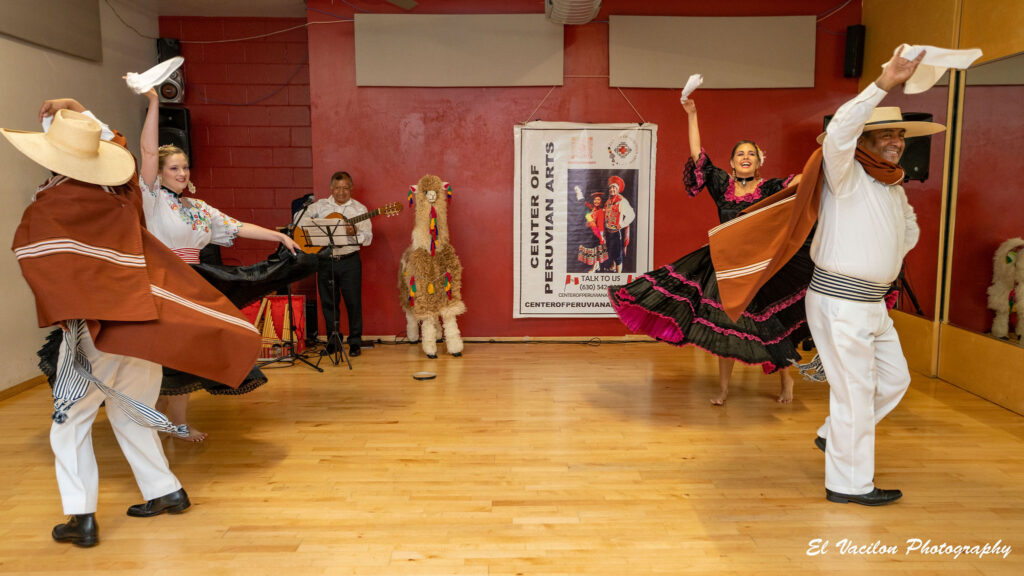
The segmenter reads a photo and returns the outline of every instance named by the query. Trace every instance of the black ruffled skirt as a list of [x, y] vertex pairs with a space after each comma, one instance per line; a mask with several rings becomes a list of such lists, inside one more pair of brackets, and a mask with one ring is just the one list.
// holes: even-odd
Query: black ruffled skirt
[[808, 241], [797, 253], [758, 293], [738, 321], [733, 322], [722, 309], [709, 247], [705, 245], [670, 264], [644, 274], [629, 284], [609, 287], [611, 303], [622, 322], [631, 330], [677, 346], [695, 345], [717, 356], [731, 358], [750, 365], [760, 365], [765, 373], [772, 373], [801, 359], [796, 346], [810, 335], [806, 322], [804, 298], [813, 270]]

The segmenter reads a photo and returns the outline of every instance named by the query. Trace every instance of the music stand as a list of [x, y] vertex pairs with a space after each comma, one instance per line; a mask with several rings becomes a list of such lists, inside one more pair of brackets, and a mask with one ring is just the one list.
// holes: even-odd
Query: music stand
[[[282, 342], [282, 349], [286, 352], [279, 356], [271, 360], [267, 360], [257, 363], [257, 367], [261, 368], [278, 362], [286, 363], [290, 366], [294, 366], [295, 361], [297, 360], [318, 371], [323, 373], [323, 369], [307, 360], [304, 354], [295, 352], [295, 336], [297, 332], [293, 303], [291, 283], [286, 284], [287, 304], [287, 316], [289, 319], [289, 338], [286, 342]], [[294, 229], [294, 225], [290, 224], [281, 231], [290, 237]], [[301, 208], [303, 214], [308, 208], [309, 202]]]
[[[345, 227], [349, 225], [344, 219], [336, 218], [313, 218], [310, 224], [300, 225], [306, 236], [307, 244], [327, 248], [329, 257], [333, 257], [334, 248], [341, 246], [353, 245], [356, 237], [345, 234]], [[321, 352], [317, 363], [317, 367], [324, 356], [328, 356], [335, 366], [339, 365], [341, 359], [344, 359], [350, 371], [352, 367], [348, 354], [344, 351], [344, 344], [339, 331], [340, 317], [340, 311], [332, 310], [333, 326], [328, 326], [329, 333], [325, 347]], [[337, 296], [337, 291], [335, 273], [335, 268], [332, 264], [329, 280], [330, 289], [332, 294]], [[340, 243], [335, 240], [346, 238], [345, 242]]]

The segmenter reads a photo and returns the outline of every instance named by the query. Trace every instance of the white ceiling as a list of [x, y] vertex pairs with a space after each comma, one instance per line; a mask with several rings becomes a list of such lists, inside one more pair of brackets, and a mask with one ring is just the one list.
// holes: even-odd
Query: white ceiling
[[191, 16], [214, 17], [306, 17], [305, 0], [158, 0], [158, 11], [160, 16]]

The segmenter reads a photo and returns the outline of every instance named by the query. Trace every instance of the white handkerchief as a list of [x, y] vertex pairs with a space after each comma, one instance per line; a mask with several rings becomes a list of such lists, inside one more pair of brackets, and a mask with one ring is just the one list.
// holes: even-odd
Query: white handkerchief
[[169, 78], [173, 72], [179, 68], [184, 62], [184, 57], [177, 56], [160, 63], [146, 71], [140, 74], [128, 72], [125, 77], [127, 85], [137, 94], [143, 94], [155, 86], [158, 86]]
[[681, 101], [688, 99], [690, 95], [703, 83], [703, 78], [701, 74], [694, 74], [689, 77], [685, 86], [681, 94]]
[[904, 94], [915, 94], [925, 92], [935, 84], [949, 68], [966, 69], [976, 60], [982, 56], [982, 51], [978, 49], [955, 50], [928, 46], [910, 45], [902, 44], [903, 50], [901, 57], [910, 60], [914, 59], [924, 50], [926, 54], [914, 73], [904, 86]]

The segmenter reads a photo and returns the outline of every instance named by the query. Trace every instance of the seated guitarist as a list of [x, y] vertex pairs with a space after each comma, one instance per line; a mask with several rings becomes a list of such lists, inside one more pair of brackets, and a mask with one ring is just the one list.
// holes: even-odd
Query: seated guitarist
[[[339, 290], [345, 304], [349, 323], [349, 355], [356, 358], [361, 352], [362, 323], [360, 246], [370, 246], [372, 239], [371, 219], [367, 218], [355, 224], [339, 227], [335, 237], [336, 248], [325, 249], [320, 253], [317, 280], [322, 309], [328, 333], [339, 329], [340, 309], [338, 298]], [[367, 208], [352, 197], [353, 181], [348, 172], [340, 171], [333, 174], [331, 181], [330, 196], [319, 200], [310, 205], [298, 224], [304, 226], [312, 225], [312, 219], [342, 216], [347, 219], [368, 213]], [[333, 290], [331, 285], [332, 277], [334, 282]]]

